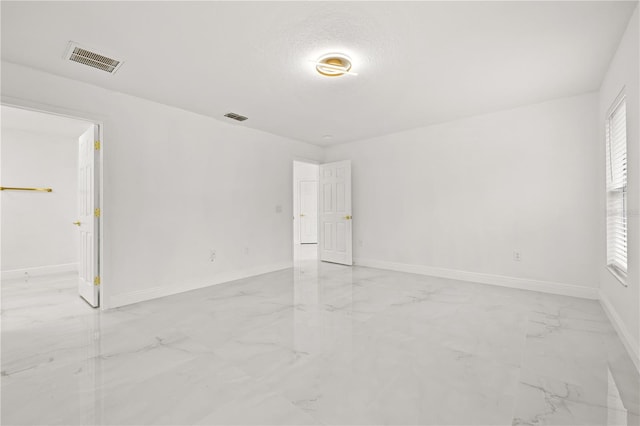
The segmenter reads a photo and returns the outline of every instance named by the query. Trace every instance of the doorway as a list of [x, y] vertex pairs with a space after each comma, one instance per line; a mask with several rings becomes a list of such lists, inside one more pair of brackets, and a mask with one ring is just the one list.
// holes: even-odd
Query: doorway
[[318, 195], [319, 173], [319, 165], [315, 163], [300, 161], [293, 161], [293, 245], [294, 261], [307, 260], [317, 260], [318, 256]]
[[[22, 312], [23, 316], [35, 315], [40, 320], [76, 312], [99, 306], [100, 275], [98, 270], [100, 235], [100, 150], [98, 125], [90, 121], [10, 106], [1, 105], [1, 152], [0, 199], [3, 302], [29, 308], [30, 312]], [[90, 274], [90, 286], [85, 282]]]

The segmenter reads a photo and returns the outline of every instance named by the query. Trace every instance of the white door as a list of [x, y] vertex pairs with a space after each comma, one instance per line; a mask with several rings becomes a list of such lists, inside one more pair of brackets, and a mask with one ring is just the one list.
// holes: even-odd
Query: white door
[[319, 211], [320, 217], [319, 239], [320, 249], [320, 260], [348, 265], [352, 265], [351, 179], [351, 160], [345, 160], [321, 165], [319, 185], [320, 191], [320, 207]]
[[299, 188], [300, 212], [300, 242], [303, 244], [317, 243], [317, 191], [318, 181], [300, 181]]
[[99, 218], [97, 185], [99, 146], [96, 142], [99, 138], [98, 125], [93, 125], [79, 138], [78, 213], [78, 220], [76, 224], [79, 228], [80, 235], [79, 242], [79, 294], [93, 307], [99, 307], [99, 283], [100, 285], [98, 266], [98, 222]]

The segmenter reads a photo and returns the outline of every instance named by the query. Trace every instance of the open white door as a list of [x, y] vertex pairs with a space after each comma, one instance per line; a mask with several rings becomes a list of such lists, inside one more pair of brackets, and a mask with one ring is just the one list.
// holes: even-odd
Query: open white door
[[318, 242], [317, 237], [317, 193], [318, 181], [300, 181], [299, 188], [300, 210], [300, 243], [305, 244], [314, 244]]
[[351, 181], [351, 164], [350, 160], [336, 162], [320, 165], [320, 178], [319, 182], [320, 194], [320, 207], [319, 211], [320, 217], [319, 239], [320, 249], [320, 260], [348, 265], [352, 265]]
[[80, 233], [79, 244], [79, 295], [94, 307], [99, 307], [99, 287], [100, 281], [98, 267], [99, 228], [98, 223], [100, 212], [98, 204], [98, 177], [99, 139], [99, 130], [97, 125], [93, 125], [79, 137], [78, 192], [78, 225]]

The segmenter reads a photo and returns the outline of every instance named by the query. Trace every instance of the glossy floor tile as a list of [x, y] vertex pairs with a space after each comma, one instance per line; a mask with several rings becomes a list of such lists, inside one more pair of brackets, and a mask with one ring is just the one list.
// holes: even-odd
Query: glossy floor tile
[[129, 424], [269, 424], [580, 425], [637, 425], [639, 421], [640, 378], [598, 302], [374, 269], [318, 263], [310, 256], [299, 256], [294, 268], [104, 312], [94, 311], [77, 297], [73, 275], [2, 282], [2, 424]]
[[294, 253], [294, 261], [312, 260], [318, 258], [318, 244], [316, 243], [303, 244], [299, 244], [293, 243]]

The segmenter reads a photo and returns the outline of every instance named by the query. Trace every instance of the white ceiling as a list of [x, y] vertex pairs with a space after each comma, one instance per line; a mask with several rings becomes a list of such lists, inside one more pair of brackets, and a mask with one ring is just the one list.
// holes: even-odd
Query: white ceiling
[[[185, 109], [239, 125], [255, 128], [322, 146], [380, 135], [481, 113], [597, 90], [637, 2], [596, 1], [518, 2], [91, 2], [1, 2], [2, 59]], [[69, 40], [126, 61], [120, 70], [113, 75], [61, 59]], [[325, 78], [316, 73], [311, 61], [332, 50], [350, 54], [357, 77]], [[221, 116], [231, 111], [250, 117], [240, 124]]]
[[22, 109], [5, 106], [0, 106], [0, 123], [2, 130], [15, 130], [39, 133], [70, 138], [77, 138], [88, 129], [91, 123], [65, 117]]

